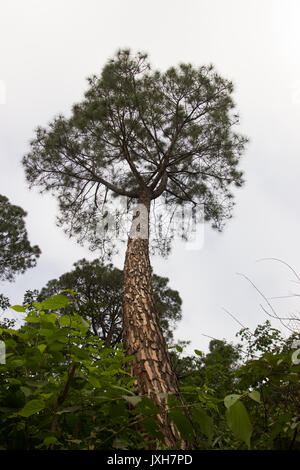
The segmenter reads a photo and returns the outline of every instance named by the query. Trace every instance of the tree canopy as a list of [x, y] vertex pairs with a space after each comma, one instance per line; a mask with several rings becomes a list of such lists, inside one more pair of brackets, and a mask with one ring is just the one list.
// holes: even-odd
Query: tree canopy
[[[122, 341], [122, 271], [110, 265], [104, 265], [97, 259], [90, 261], [82, 259], [74, 263], [74, 269], [62, 275], [57, 279], [50, 280], [45, 287], [39, 291], [27, 292], [24, 299], [24, 303], [35, 301], [40, 302], [53, 295], [58, 294], [63, 290], [70, 289], [80, 294], [72, 307], [86, 319], [90, 321], [91, 331], [111, 346]], [[165, 337], [168, 342], [172, 342], [175, 325], [181, 318], [181, 306], [182, 302], [179, 293], [168, 286], [168, 278], [158, 276], [153, 273], [152, 277], [153, 289], [161, 326]]]
[[29, 268], [36, 266], [37, 259], [40, 255], [41, 251], [37, 245], [31, 246], [29, 241], [24, 219], [27, 214], [21, 207], [11, 204], [6, 196], [0, 195], [0, 280], [13, 281], [16, 274], [22, 274]]
[[[232, 97], [233, 83], [219, 75], [212, 65], [195, 68], [190, 64], [181, 64], [164, 72], [152, 70], [146, 54], [139, 53], [134, 55], [128, 50], [121, 50], [104, 67], [101, 74], [88, 78], [89, 87], [82, 102], [74, 105], [70, 118], [59, 115], [46, 128], [38, 127], [29, 152], [23, 159], [27, 180], [31, 186], [35, 185], [58, 196], [60, 211], [58, 223], [81, 242], [88, 242], [91, 248], [99, 248], [105, 239], [105, 233], [99, 231], [104, 216], [108, 211], [110, 201], [119, 196], [127, 196], [128, 204], [139, 199], [145, 190], [152, 201], [159, 198], [169, 217], [177, 206], [188, 205], [198, 208], [204, 204], [204, 219], [212, 222], [214, 227], [221, 229], [226, 219], [230, 217], [233, 204], [232, 187], [243, 185], [242, 173], [237, 167], [247, 139], [233, 131], [239, 121], [238, 114], [231, 112], [235, 106]], [[106, 242], [112, 242], [111, 237], [107, 237]]]

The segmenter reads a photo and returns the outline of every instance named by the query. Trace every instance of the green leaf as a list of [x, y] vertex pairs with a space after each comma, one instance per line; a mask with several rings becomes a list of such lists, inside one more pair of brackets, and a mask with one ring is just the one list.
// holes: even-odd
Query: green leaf
[[176, 349], [180, 354], [183, 350], [183, 348], [181, 346], [177, 345], [176, 344]]
[[178, 429], [180, 434], [182, 438], [188, 440], [193, 439], [193, 428], [191, 424], [187, 419], [182, 408], [174, 408], [170, 410], [169, 415], [171, 419], [175, 424]]
[[31, 312], [29, 312], [29, 313], [25, 318], [24, 320], [29, 323], [40, 323], [41, 321], [40, 315], [33, 311]]
[[63, 295], [59, 294], [57, 295], [55, 295], [47, 299], [41, 303], [43, 309], [55, 309], [64, 308], [67, 304], [68, 306], [69, 301], [67, 297]]
[[261, 403], [260, 393], [257, 391], [251, 391], [253, 392], [249, 392], [248, 395], [251, 399], [259, 403]]
[[127, 450], [128, 450], [129, 442], [124, 439], [117, 437], [116, 437], [113, 442], [112, 447], [116, 449]]
[[41, 311], [43, 308], [43, 304], [41, 303], [34, 302], [32, 303], [33, 307], [34, 307], [38, 310]]
[[64, 289], [60, 291], [60, 293], [67, 292], [73, 295], [80, 295], [80, 293], [73, 291], [75, 290], [69, 289]]
[[40, 396], [44, 399], [46, 399], [50, 398], [53, 394], [53, 392], [49, 392], [51, 393], [41, 393]]
[[11, 306], [9, 307], [17, 312], [26, 312], [26, 310], [24, 306], [18, 305], [13, 305], [15, 306]]
[[47, 347], [47, 345], [45, 344], [41, 344], [37, 346], [37, 347], [41, 353], [42, 354], [45, 350]]
[[203, 357], [203, 352], [199, 350], [196, 349], [194, 350], [195, 354], [196, 354], [201, 357], [202, 355]]
[[156, 414], [160, 413], [161, 411], [150, 398], [146, 397], [142, 397], [141, 401], [138, 404], [138, 412], [143, 416], [149, 416], [149, 415], [153, 417]]
[[26, 398], [27, 397], [32, 394], [32, 392], [30, 388], [23, 386], [21, 386], [20, 389], [24, 394]]
[[43, 322], [48, 322], [53, 324], [54, 326], [58, 317], [58, 315], [52, 312], [53, 313], [48, 313], [43, 316]]
[[10, 385], [20, 385], [21, 383], [19, 379], [12, 378], [8, 378], [7, 380]]
[[68, 439], [67, 442], [70, 442], [78, 445], [81, 444], [82, 440], [78, 439]]
[[112, 388], [117, 389], [123, 391], [127, 392], [125, 393], [130, 393], [134, 396], [135, 396], [134, 392], [130, 391], [132, 390], [127, 390], [126, 388], [116, 385], [111, 385]]
[[88, 321], [81, 317], [82, 326], [86, 329], [90, 328], [89, 327], [89, 323]]
[[158, 439], [162, 442], [164, 441], [164, 437], [158, 425], [155, 420], [151, 417], [146, 417], [148, 418], [143, 419], [142, 424], [143, 429], [149, 433], [154, 439]]
[[192, 415], [193, 421], [198, 424], [200, 429], [203, 434], [207, 436], [207, 437], [210, 443], [211, 442], [213, 437], [213, 419], [209, 416], [207, 414], [203, 409], [197, 407], [192, 410]]
[[122, 361], [125, 365], [125, 363], [130, 362], [134, 359], [135, 359], [135, 356], [133, 355], [131, 356], [127, 356], [123, 358], [122, 357]]
[[90, 375], [88, 379], [88, 381], [93, 387], [97, 388], [101, 387], [101, 385], [99, 379], [94, 376]]
[[229, 408], [240, 399], [241, 395], [235, 394], [229, 394], [231, 395], [227, 395], [224, 399], [224, 403], [227, 409]]
[[44, 401], [38, 399], [34, 399], [26, 403], [22, 410], [21, 410], [16, 414], [20, 415], [24, 417], [28, 417], [44, 409], [45, 408], [45, 404]]
[[135, 406], [140, 402], [142, 398], [138, 396], [129, 396], [123, 395], [123, 398], [132, 405]]
[[52, 436], [50, 436], [46, 437], [43, 441], [43, 445], [47, 446], [55, 444], [59, 444], [59, 443], [56, 437]]
[[75, 406], [71, 406], [60, 410], [55, 413], [59, 415], [66, 413], [72, 413], [81, 409], [81, 406], [73, 405]]
[[64, 315], [60, 317], [59, 321], [59, 325], [63, 327], [66, 326], [68, 326], [68, 328], [71, 324], [71, 319], [69, 315]]
[[162, 392], [158, 393], [157, 392], [158, 397], [163, 398], [167, 398], [168, 397], [168, 393]]
[[253, 429], [246, 409], [242, 402], [237, 401], [226, 410], [226, 416], [228, 425], [231, 430], [235, 436], [245, 442], [249, 450], [250, 448], [250, 441]]

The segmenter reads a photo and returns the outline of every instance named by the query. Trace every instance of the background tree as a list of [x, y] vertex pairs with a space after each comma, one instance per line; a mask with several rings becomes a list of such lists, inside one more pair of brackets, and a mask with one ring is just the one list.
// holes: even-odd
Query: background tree
[[245, 344], [244, 349], [247, 354], [246, 358], [236, 372], [236, 386], [241, 390], [249, 389], [260, 391], [261, 405], [259, 410], [252, 411], [252, 420], [255, 432], [253, 437], [256, 441], [257, 448], [289, 449], [300, 449], [300, 441], [299, 436], [300, 424], [300, 364], [294, 362], [292, 356], [295, 351], [293, 344], [295, 340], [299, 340], [299, 333], [293, 333], [288, 337], [284, 338], [279, 330], [273, 327], [268, 319], [264, 324], [259, 324], [252, 333], [248, 328], [244, 328], [237, 333]]
[[[247, 139], [233, 131], [239, 117], [231, 112], [234, 106], [231, 96], [233, 84], [216, 73], [213, 66], [195, 68], [190, 64], [182, 64], [163, 73], [151, 70], [146, 54], [131, 55], [130, 51], [123, 50], [107, 63], [99, 77], [94, 76], [89, 79], [89, 87], [82, 102], [75, 105], [70, 119], [59, 115], [45, 128], [38, 128], [29, 153], [22, 159], [30, 186], [36, 185], [45, 191], [50, 191], [57, 196], [61, 215], [59, 221], [71, 236], [90, 243], [91, 248], [98, 248], [105, 238], [111, 241], [113, 237], [103, 237], [98, 228], [108, 210], [110, 201], [125, 196], [130, 207], [134, 201], [140, 205], [133, 212], [132, 228], [129, 234], [123, 275], [123, 339], [127, 354], [136, 356], [132, 363], [132, 373], [137, 379], [139, 395], [152, 395], [157, 404], [164, 404], [163, 393], [179, 394], [179, 388], [159, 322], [151, 284], [151, 267], [149, 257], [149, 214], [159, 197], [166, 214], [173, 217], [173, 208], [187, 206], [198, 209], [204, 204], [204, 218], [219, 230], [230, 216], [233, 203], [232, 186], [242, 186], [242, 174], [237, 167]], [[167, 418], [161, 422], [167, 445], [177, 446], [172, 425]], [[167, 227], [165, 221], [161, 228]]]
[[29, 268], [34, 267], [41, 252], [38, 246], [31, 246], [28, 239], [28, 235], [26, 230], [24, 218], [27, 214], [21, 207], [11, 204], [6, 196], [0, 195], [0, 280], [13, 281], [16, 274], [24, 273]]
[[[219, 399], [232, 392], [236, 384], [235, 374], [241, 364], [242, 358], [240, 344], [234, 345], [223, 340], [212, 339], [209, 344], [209, 352], [205, 354], [197, 350], [197, 354], [192, 356], [182, 356], [175, 349], [171, 352], [176, 373], [182, 386], [190, 386], [202, 388], [207, 387], [213, 391], [215, 396]], [[189, 342], [182, 342], [183, 347]]]
[[[27, 292], [24, 299], [25, 303], [36, 301], [40, 302], [53, 295], [58, 294], [65, 289], [70, 289], [80, 293], [80, 297], [74, 297], [78, 300], [74, 307], [82, 317], [90, 321], [92, 332], [105, 341], [108, 346], [112, 346], [122, 341], [122, 271], [114, 267], [110, 264], [105, 266], [97, 259], [90, 261], [83, 259], [74, 264], [74, 269], [64, 274], [57, 279], [50, 280], [40, 291]], [[168, 279], [152, 274], [153, 290], [161, 327], [169, 345], [173, 339], [173, 332], [176, 322], [181, 319], [181, 306], [182, 302], [178, 292], [168, 287]]]
[[0, 294], [0, 308], [4, 310], [8, 308], [10, 304], [10, 303], [9, 299], [2, 294]]

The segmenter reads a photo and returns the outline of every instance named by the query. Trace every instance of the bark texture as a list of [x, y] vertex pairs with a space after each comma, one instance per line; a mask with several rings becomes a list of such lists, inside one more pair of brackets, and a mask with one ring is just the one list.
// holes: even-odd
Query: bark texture
[[[137, 377], [138, 394], [151, 397], [160, 408], [164, 408], [164, 398], [156, 394], [161, 393], [175, 394], [180, 397], [179, 388], [176, 375], [173, 370], [167, 346], [160, 326], [158, 314], [155, 306], [151, 283], [151, 268], [149, 256], [149, 239], [135, 238], [132, 232], [128, 242], [125, 260], [123, 286], [123, 306], [122, 310], [123, 320], [123, 338], [126, 354], [136, 356], [131, 365], [131, 374]], [[165, 443], [170, 448], [177, 448], [179, 436], [171, 421], [166, 413], [161, 413], [158, 418], [161, 429], [165, 437]], [[144, 197], [139, 202], [144, 205], [149, 213], [150, 205], [150, 198]], [[137, 231], [141, 230], [135, 219], [141, 215], [138, 211], [133, 221], [133, 228]], [[149, 221], [143, 220], [143, 224]]]

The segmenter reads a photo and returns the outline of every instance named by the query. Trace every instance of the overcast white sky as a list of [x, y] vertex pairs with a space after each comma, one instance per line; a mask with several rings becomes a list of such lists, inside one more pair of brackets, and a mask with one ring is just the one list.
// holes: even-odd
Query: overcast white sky
[[[236, 206], [233, 217], [221, 235], [206, 226], [204, 247], [198, 251], [187, 251], [183, 245], [177, 247], [168, 259], [152, 258], [152, 264], [157, 274], [169, 277], [171, 287], [178, 290], [183, 300], [183, 319], [177, 329], [177, 338], [192, 341], [192, 347], [205, 350], [210, 340], [202, 334], [232, 340], [240, 327], [221, 309], [226, 308], [245, 325], [253, 328], [267, 318], [260, 306], [262, 299], [255, 290], [238, 272], [248, 275], [267, 297], [286, 295], [300, 290], [285, 265], [272, 261], [257, 262], [260, 258], [277, 257], [300, 270], [299, 250], [300, 230], [299, 206], [300, 92], [300, 2], [296, 0], [185, 0], [109, 0], [2, 0], [0, 7], [0, 100], [6, 87], [6, 102], [0, 105], [0, 119], [1, 193], [28, 212], [27, 225], [30, 241], [39, 245], [42, 251], [37, 267], [18, 277], [14, 283], [1, 283], [0, 291], [8, 296], [13, 304], [21, 303], [26, 289], [40, 288], [48, 281], [71, 269], [73, 263], [83, 257], [93, 259], [96, 255], [67, 238], [55, 224], [56, 200], [27, 189], [21, 159], [27, 151], [37, 125], [46, 125], [58, 113], [68, 114], [73, 103], [80, 101], [87, 87], [86, 76], [100, 72], [102, 67], [118, 48], [130, 47], [134, 51], [147, 51], [153, 66], [163, 70], [180, 62], [190, 62], [196, 66], [213, 63], [221, 74], [235, 83], [234, 97], [241, 120], [240, 131], [251, 139], [240, 166], [245, 171], [246, 185], [236, 192]], [[284, 299], [273, 301], [278, 313], [297, 312], [298, 304], [296, 297], [292, 303]], [[122, 269], [124, 252], [114, 262]]]

